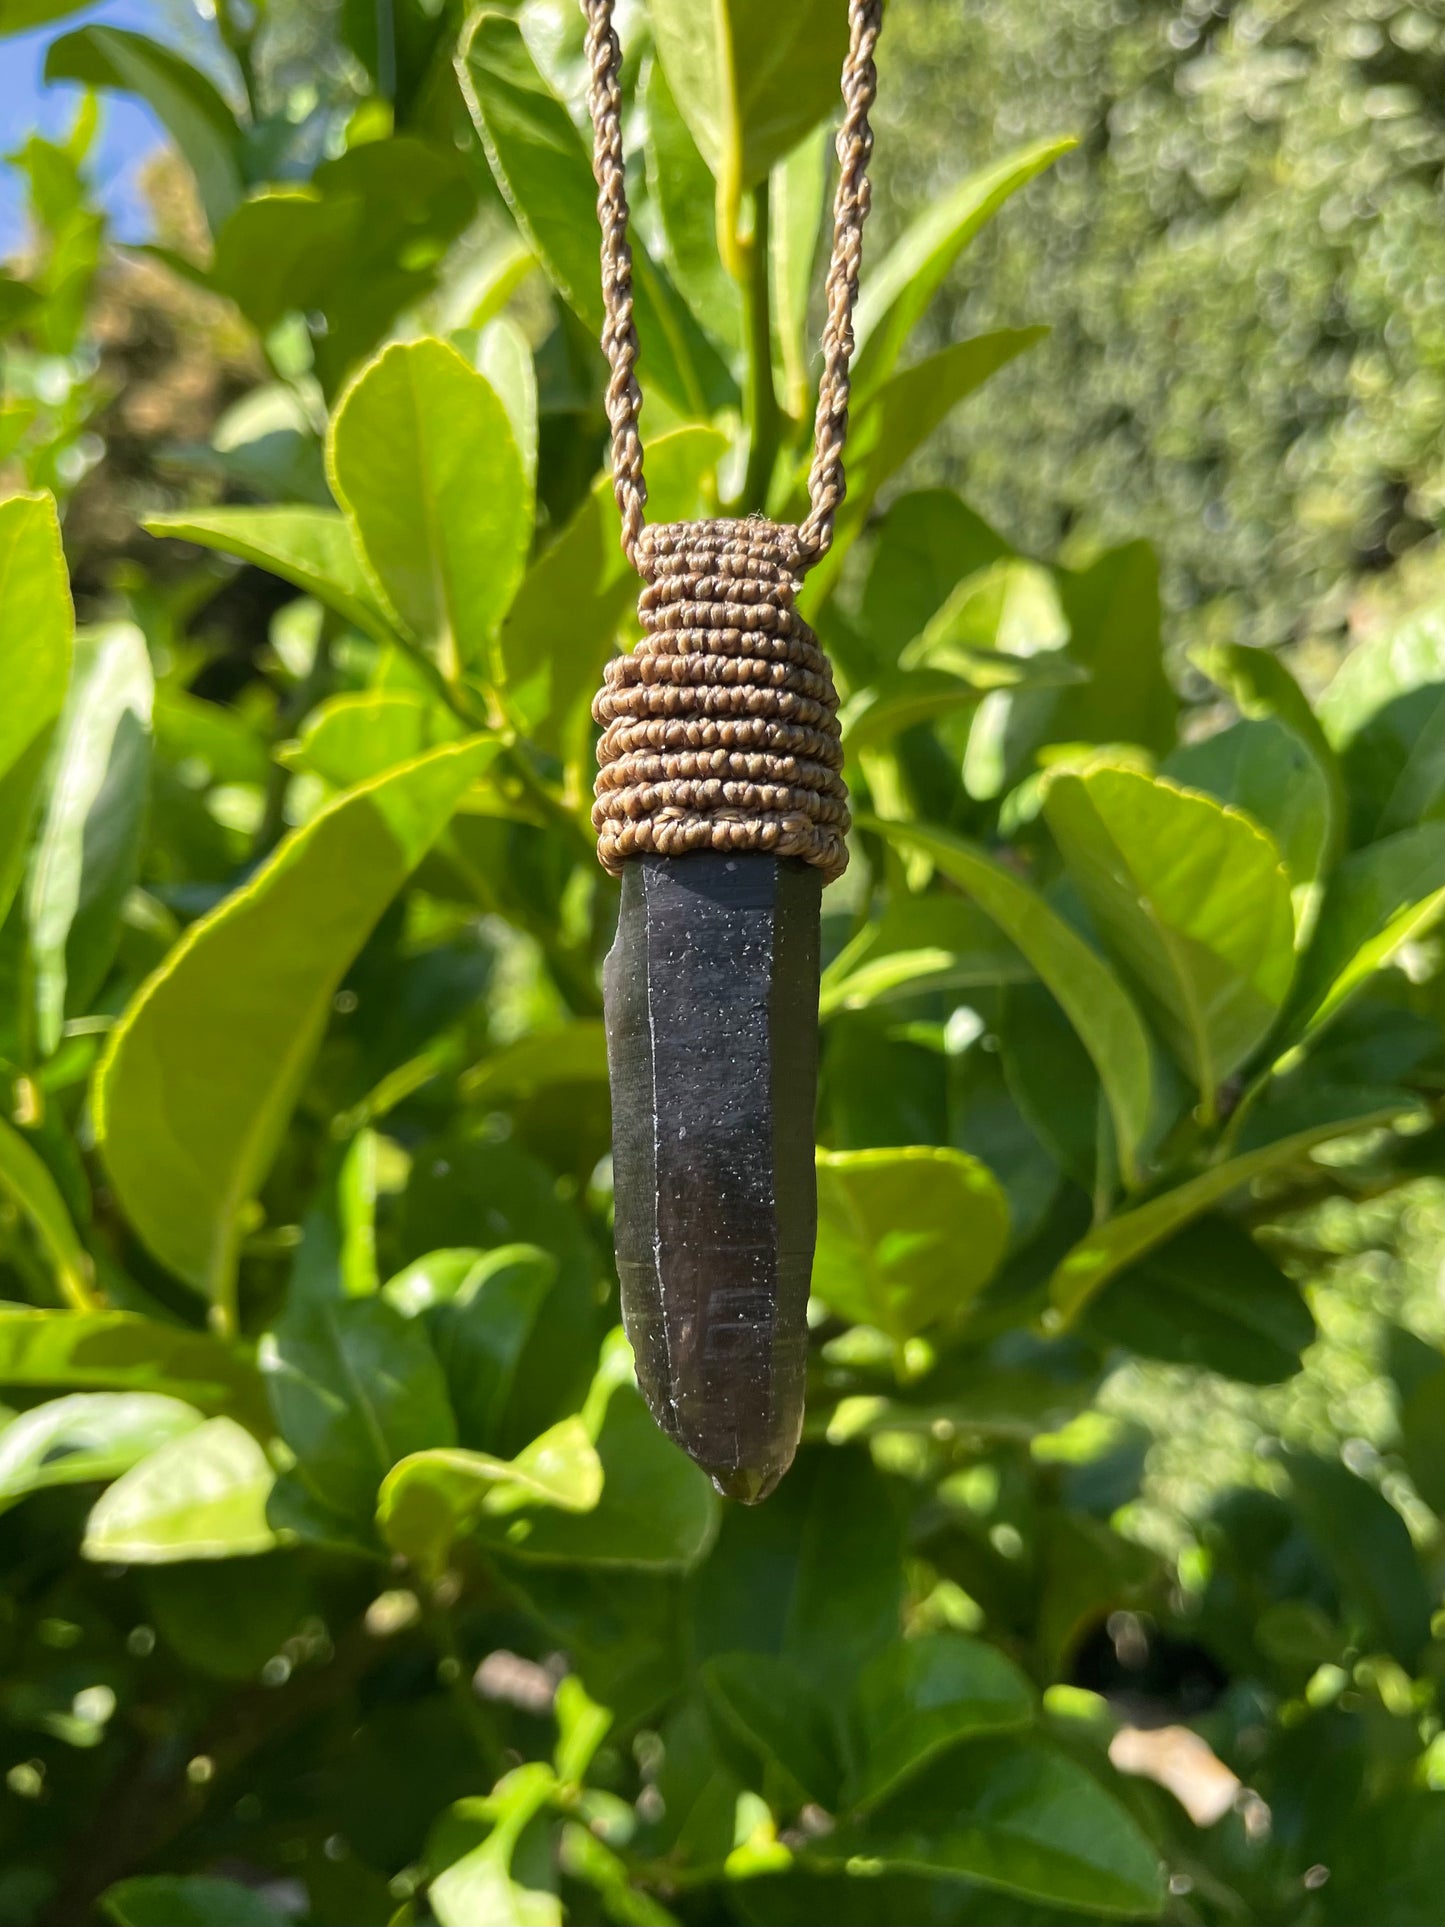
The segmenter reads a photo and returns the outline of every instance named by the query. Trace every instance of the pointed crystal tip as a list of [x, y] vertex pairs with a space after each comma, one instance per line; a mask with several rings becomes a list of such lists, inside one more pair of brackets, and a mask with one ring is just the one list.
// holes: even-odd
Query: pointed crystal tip
[[722, 1467], [703, 1465], [715, 1488], [722, 1496], [750, 1506], [760, 1504], [775, 1491], [787, 1469], [787, 1464], [774, 1464], [761, 1467], [740, 1466]]

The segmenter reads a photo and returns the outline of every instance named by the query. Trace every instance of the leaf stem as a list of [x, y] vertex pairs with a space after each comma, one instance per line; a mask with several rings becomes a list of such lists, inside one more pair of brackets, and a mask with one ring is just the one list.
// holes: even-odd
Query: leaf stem
[[747, 352], [745, 403], [749, 436], [748, 462], [740, 506], [746, 512], [765, 511], [782, 438], [783, 418], [775, 387], [772, 351], [770, 209], [770, 184], [765, 180], [755, 189], [753, 233], [744, 251], [742, 289], [744, 304]]

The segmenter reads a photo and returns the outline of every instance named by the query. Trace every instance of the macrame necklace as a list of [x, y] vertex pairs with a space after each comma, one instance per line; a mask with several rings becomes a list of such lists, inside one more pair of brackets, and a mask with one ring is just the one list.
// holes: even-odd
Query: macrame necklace
[[584, 0], [601, 229], [609, 421], [624, 552], [642, 579], [640, 644], [609, 662], [593, 714], [602, 727], [594, 818], [602, 864], [623, 883], [618, 935], [603, 972], [613, 1108], [616, 1249], [624, 1320], [653, 1418], [729, 1495], [754, 1504], [771, 1492], [791, 1462], [802, 1430], [807, 1353], [806, 1312], [816, 1234], [814, 1155], [821, 888], [846, 868], [848, 817], [836, 694], [826, 654], [794, 603], [805, 572], [827, 552], [843, 496], [853, 316], [858, 289], [882, 0], [852, 0], [821, 379], [807, 518], [797, 527], [760, 518], [647, 525], [622, 128], [621, 53], [610, 0]]

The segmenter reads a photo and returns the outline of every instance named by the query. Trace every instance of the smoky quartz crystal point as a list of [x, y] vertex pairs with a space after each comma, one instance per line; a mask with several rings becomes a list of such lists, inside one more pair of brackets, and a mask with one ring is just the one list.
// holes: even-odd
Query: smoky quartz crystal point
[[815, 1127], [821, 873], [806, 862], [757, 852], [646, 856], [625, 864], [618, 934], [603, 973], [612, 1091], [617, 1256], [624, 1321], [634, 1350], [640, 1386], [657, 1423], [730, 1497], [756, 1504], [773, 1490], [793, 1459], [802, 1426], [807, 1348], [806, 1311], [816, 1233]]

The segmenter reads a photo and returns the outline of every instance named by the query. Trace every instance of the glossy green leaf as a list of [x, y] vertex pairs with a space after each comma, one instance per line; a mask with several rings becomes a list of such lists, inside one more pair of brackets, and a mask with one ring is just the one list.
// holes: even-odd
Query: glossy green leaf
[[799, 419], [807, 419], [811, 398], [811, 370], [814, 347], [810, 333], [810, 307], [829, 183], [832, 146], [827, 126], [819, 127], [773, 168], [770, 186], [771, 287], [775, 343], [782, 374], [782, 398], [787, 412]]
[[702, 1680], [709, 1711], [724, 1738], [726, 1756], [741, 1753], [744, 1777], [754, 1762], [772, 1770], [782, 1783], [781, 1800], [794, 1809], [812, 1801], [831, 1811], [837, 1804], [840, 1770], [830, 1701], [799, 1671], [782, 1658], [756, 1653], [721, 1654], [703, 1667]]
[[1341, 761], [1349, 789], [1357, 840], [1363, 842], [1445, 815], [1445, 608], [1433, 605], [1365, 641], [1349, 652], [1319, 704], [1319, 721]]
[[467, 672], [487, 676], [494, 635], [522, 578], [532, 533], [532, 492], [505, 405], [488, 381], [443, 341], [425, 340], [388, 347], [348, 388], [333, 419], [328, 455], [333, 486], [380, 599], [450, 682]]
[[199, 1427], [202, 1417], [192, 1407], [166, 1395], [139, 1393], [75, 1393], [38, 1405], [10, 1420], [0, 1431], [0, 1509], [39, 1489], [56, 1485], [112, 1479], [168, 1441]]
[[191, 928], [131, 1004], [111, 1039], [96, 1084], [97, 1131], [119, 1204], [149, 1246], [173, 1271], [224, 1307], [229, 1303], [244, 1212], [266, 1173], [324, 1027], [341, 976], [405, 877], [445, 826], [462, 794], [495, 754], [494, 744], [475, 742], [441, 749], [340, 797], [291, 835], [246, 885]]
[[1046, 743], [1135, 744], [1161, 756], [1175, 745], [1178, 701], [1164, 667], [1159, 560], [1149, 542], [1137, 541], [1104, 553], [1083, 571], [1056, 571], [1058, 596], [1069, 638], [1068, 655], [1086, 674], [1079, 687], [1022, 694], [1012, 700], [1004, 734], [1008, 781], [1018, 779]]
[[966, 178], [922, 212], [877, 265], [866, 272], [855, 324], [857, 348], [854, 379], [859, 396], [870, 393], [892, 374], [909, 337], [963, 249], [1014, 194], [1076, 144], [1072, 139], [1048, 141], [1019, 151]]
[[487, 1251], [463, 1249], [440, 1250], [413, 1262], [383, 1287], [383, 1296], [406, 1316], [421, 1316], [445, 1376], [462, 1444], [479, 1449], [511, 1435], [516, 1428], [508, 1405], [518, 1367], [558, 1277], [558, 1263], [551, 1253], [520, 1243]]
[[1017, 947], [1062, 1006], [1098, 1069], [1114, 1125], [1121, 1165], [1127, 1177], [1137, 1177], [1139, 1151], [1149, 1127], [1153, 1095], [1149, 1039], [1137, 1009], [1108, 966], [1041, 897], [1015, 875], [971, 845], [942, 831], [891, 823], [879, 828], [893, 841], [925, 852], [943, 873], [964, 889]]
[[692, 134], [679, 112], [662, 63], [656, 59], [649, 66], [645, 92], [648, 120], [647, 162], [649, 187], [660, 220], [668, 268], [693, 312], [714, 337], [733, 352], [742, 348], [743, 308], [740, 287], [723, 265], [718, 245], [715, 184]]
[[1001, 985], [1029, 980], [1033, 974], [1022, 956], [977, 905], [953, 895], [933, 894], [919, 896], [897, 895], [880, 919], [867, 925], [824, 970], [820, 988], [820, 1015], [825, 1019], [838, 1011], [864, 1009], [896, 993], [927, 986], [959, 989], [979, 985]]
[[1114, 1278], [1088, 1310], [1089, 1333], [1144, 1356], [1213, 1371], [1246, 1384], [1274, 1384], [1299, 1371], [1303, 1351], [1316, 1338], [1316, 1324], [1301, 1289], [1243, 1229], [1223, 1215], [1208, 1213]]
[[65, 699], [71, 661], [73, 622], [69, 586], [54, 503], [48, 495], [16, 495], [0, 502], [0, 682], [6, 694], [0, 709], [0, 919], [9, 908], [25, 862], [39, 781]]
[[504, 315], [487, 322], [476, 344], [475, 365], [504, 404], [529, 487], [535, 492], [538, 455], [538, 392], [532, 350], [522, 329]]
[[919, 1146], [896, 1150], [818, 1152], [819, 1231], [812, 1289], [840, 1318], [880, 1328], [899, 1344], [933, 1326], [960, 1324], [1001, 1260], [1008, 1239], [1009, 1209], [995, 1177], [981, 1162], [945, 1147]]
[[81, 1553], [94, 1562], [152, 1564], [181, 1560], [230, 1558], [273, 1550], [277, 1542], [267, 1518], [267, 1503], [276, 1475], [259, 1442], [233, 1420], [222, 1415], [170, 1441], [122, 1475], [97, 1501], [89, 1517]]
[[367, 579], [345, 519], [335, 510], [293, 506], [272, 508], [231, 507], [149, 516], [142, 525], [151, 533], [185, 540], [257, 565], [318, 598], [364, 632], [382, 641], [392, 640], [392, 628]]
[[586, 1513], [567, 1514], [553, 1510], [520, 1513], [508, 1522], [483, 1521], [483, 1537], [520, 1557], [568, 1564], [634, 1567], [659, 1571], [687, 1569], [707, 1551], [717, 1529], [718, 1504], [707, 1477], [658, 1431], [632, 1381], [631, 1355], [619, 1332], [609, 1339], [581, 1418], [602, 1465], [603, 1484], [600, 1502]]
[[83, 10], [90, 0], [4, 0], [0, 5], [0, 37], [28, 32]]
[[205, 784], [263, 785], [270, 774], [271, 761], [266, 738], [253, 720], [225, 706], [196, 697], [191, 692], [170, 687], [156, 690], [153, 714], [155, 741], [162, 763], [194, 770]]
[[984, 1738], [1029, 1724], [1034, 1715], [1034, 1694], [1023, 1674], [995, 1648], [958, 1634], [937, 1632], [899, 1642], [875, 1659], [860, 1676], [850, 1710], [850, 1750], [853, 1763], [846, 1803], [853, 1808], [872, 1807], [944, 1751], [964, 1741]]
[[289, 747], [284, 758], [290, 767], [314, 772], [339, 789], [351, 788], [461, 736], [461, 726], [450, 711], [423, 694], [398, 689], [339, 695], [320, 705], [307, 719], [294, 746]]
[[1231, 697], [1246, 720], [1277, 720], [1304, 744], [1326, 782], [1331, 800], [1331, 852], [1335, 850], [1344, 832], [1345, 798], [1343, 778], [1336, 755], [1305, 693], [1278, 655], [1267, 648], [1215, 643], [1190, 652], [1196, 666]]
[[1398, 1327], [1390, 1330], [1387, 1339], [1387, 1362], [1398, 1396], [1399, 1447], [1410, 1476], [1422, 1498], [1438, 1514], [1445, 1517], [1445, 1351]]
[[1290, 1005], [1286, 1034], [1291, 1042], [1321, 1030], [1407, 942], [1428, 933], [1445, 913], [1445, 823], [1429, 822], [1348, 855], [1331, 876], [1311, 946], [1304, 957]]
[[556, 1791], [556, 1780], [550, 1769], [538, 1761], [515, 1768], [498, 1782], [482, 1808], [491, 1828], [483, 1842], [449, 1865], [431, 1883], [427, 1898], [440, 1927], [480, 1927], [483, 1922], [507, 1923], [507, 1927], [561, 1927], [563, 1917], [560, 1900], [551, 1885], [556, 1873], [550, 1864], [535, 1871], [521, 1865], [518, 1850], [528, 1826], [544, 1810]]
[[548, 1505], [570, 1513], [585, 1513], [596, 1507], [603, 1491], [603, 1466], [580, 1418], [562, 1420], [510, 1461], [463, 1449], [422, 1451], [395, 1464], [381, 1486], [376, 1519], [383, 1538], [394, 1552], [432, 1575], [443, 1570], [453, 1544], [483, 1515], [509, 1515], [526, 1508]]
[[[144, 1576], [144, 1602], [160, 1642], [185, 1666], [210, 1679], [239, 1684], [264, 1682], [266, 1665], [284, 1652], [285, 1642], [300, 1631], [311, 1597], [304, 1565], [285, 1549], [240, 1562], [186, 1561], [151, 1567]], [[278, 1518], [275, 1492], [267, 1511], [278, 1537], [287, 1538]]]
[[[603, 319], [595, 188], [588, 150], [565, 108], [539, 72], [514, 18], [484, 9], [463, 37], [457, 63], [463, 91], [483, 141], [489, 163], [518, 226], [556, 287], [593, 336], [599, 336]], [[643, 351], [642, 373], [684, 418], [703, 419], [737, 397], [736, 384], [676, 290], [634, 236], [633, 249], [636, 318]]]
[[259, 1893], [228, 1880], [198, 1876], [158, 1875], [128, 1879], [108, 1889], [101, 1902], [107, 1916], [118, 1927], [286, 1927], [287, 1917], [276, 1911]]
[[[880, 490], [924, 444], [951, 412], [1002, 368], [1048, 334], [1046, 327], [1001, 330], [955, 343], [882, 380], [853, 415], [849, 444], [849, 488], [847, 501], [839, 516], [838, 555], [846, 549], [844, 534], [851, 538], [865, 523]], [[819, 571], [813, 591], [814, 605], [836, 574], [837, 562]]]
[[846, 11], [831, 0], [805, 0], [782, 15], [759, 0], [720, 0], [712, 7], [694, 7], [685, 0], [648, 0], [657, 47], [679, 107], [719, 185], [719, 207], [736, 209], [740, 194], [760, 182], [816, 122], [832, 114], [841, 97], [841, 74], [848, 43]]
[[558, 1084], [606, 1082], [608, 1070], [606, 1030], [599, 1019], [578, 1019], [559, 1028], [534, 1032], [484, 1059], [465, 1074], [464, 1087], [467, 1097], [487, 1107]]
[[1052, 1274], [1049, 1293], [1062, 1320], [1070, 1320], [1117, 1274], [1239, 1188], [1305, 1161], [1312, 1150], [1334, 1138], [1357, 1134], [1387, 1121], [1392, 1112], [1333, 1119], [1216, 1164], [1128, 1211], [1100, 1223], [1072, 1248]]
[[[562, 743], [568, 724], [594, 696], [624, 612], [635, 601], [637, 582], [621, 551], [621, 526], [610, 475], [600, 478], [568, 525], [531, 565], [501, 629], [501, 654], [510, 715], [540, 747], [555, 749]], [[710, 428], [684, 428], [648, 441], [649, 513], [661, 520], [687, 520], [699, 512], [703, 482], [726, 448], [726, 438]]]
[[455, 1444], [456, 1432], [442, 1371], [420, 1325], [409, 1321], [384, 1300], [374, 1297], [296, 1302], [263, 1341], [259, 1356], [279, 1432], [296, 1456], [303, 1479], [325, 1503], [350, 1518], [370, 1518], [379, 1488], [390, 1469], [409, 1455]]
[[47, 1056], [57, 1046], [66, 1012], [84, 1011], [103, 979], [118, 943], [120, 906], [137, 875], [147, 802], [153, 682], [143, 635], [133, 625], [116, 624], [77, 639], [74, 677], [61, 720], [48, 793], [28, 878], [26, 912], [34, 971], [38, 1045]]
[[213, 1336], [122, 1311], [56, 1312], [0, 1306], [0, 1386], [160, 1392], [210, 1411], [229, 1411], [260, 1424], [265, 1418], [265, 1397], [258, 1375], [246, 1360]]
[[61, 38], [49, 48], [44, 69], [47, 82], [72, 81], [91, 88], [106, 88], [140, 97], [166, 129], [194, 175], [200, 199], [213, 235], [240, 200], [243, 189], [241, 169], [241, 132], [234, 114], [209, 79], [194, 65], [169, 48], [138, 34], [107, 25], [89, 25]]
[[1255, 823], [1218, 802], [1128, 767], [1100, 762], [1050, 775], [1044, 805], [1049, 827], [1102, 935], [1127, 968], [1171, 1049], [1211, 1107], [1220, 1083], [1246, 1060], [1270, 1031], [1286, 999], [1294, 969], [1294, 927], [1288, 880], [1277, 847]]
[[63, 1298], [74, 1307], [84, 1310], [93, 1304], [93, 1264], [76, 1231], [68, 1209], [51, 1171], [34, 1147], [18, 1129], [0, 1116], [0, 1193], [30, 1226]]
[[1413, 1673], [1431, 1636], [1431, 1616], [1434, 1599], [1404, 1519], [1378, 1487], [1352, 1473], [1339, 1461], [1299, 1452], [1286, 1458], [1286, 1469], [1307, 1530], [1320, 1546], [1339, 1577], [1348, 1619], [1356, 1623], [1372, 1651], [1383, 1646]]
[[1326, 775], [1301, 738], [1273, 718], [1242, 721], [1212, 736], [1176, 750], [1161, 767], [1161, 774], [1184, 786], [1202, 791], [1247, 814], [1270, 834], [1281, 853], [1291, 884], [1297, 932], [1305, 936], [1314, 926], [1333, 840], [1332, 800]]
[[1123, 1806], [1107, 1793], [1091, 1773], [1062, 1752], [1038, 1742], [1002, 1739], [960, 1747], [912, 1779], [862, 1825], [845, 1827], [814, 1849], [819, 1861], [838, 1866], [854, 1856], [891, 1868], [968, 1879], [1010, 1894], [1107, 1917], [1156, 1919], [1165, 1901], [1159, 1857]]

